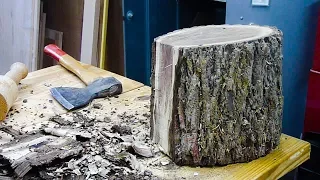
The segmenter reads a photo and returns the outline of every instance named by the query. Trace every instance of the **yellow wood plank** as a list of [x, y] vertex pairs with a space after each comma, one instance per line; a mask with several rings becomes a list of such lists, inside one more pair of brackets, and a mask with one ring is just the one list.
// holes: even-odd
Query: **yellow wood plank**
[[[156, 168], [153, 169], [153, 172], [161, 177], [170, 179], [179, 178], [189, 179], [196, 180], [204, 179], [209, 180], [240, 180], [269, 179], [271, 180], [278, 179], [289, 172], [297, 167], [310, 158], [310, 144], [302, 140], [294, 138], [284, 134], [282, 134], [281, 141], [279, 147], [271, 153], [266, 156], [250, 162], [248, 163], [239, 163], [221, 167], [203, 168], [184, 167], [172, 168], [171, 170], [167, 170]], [[195, 177], [195, 173], [197, 174]]]
[[251, 177], [251, 179], [277, 179], [294, 169], [298, 166], [305, 161], [310, 158], [310, 153], [311, 149], [310, 144], [306, 142], [289, 136], [282, 133], [281, 142], [278, 148], [267, 156], [251, 162], [249, 163], [243, 164], [242, 169], [244, 170], [233, 172], [230, 176], [231, 179], [247, 179], [247, 177]]

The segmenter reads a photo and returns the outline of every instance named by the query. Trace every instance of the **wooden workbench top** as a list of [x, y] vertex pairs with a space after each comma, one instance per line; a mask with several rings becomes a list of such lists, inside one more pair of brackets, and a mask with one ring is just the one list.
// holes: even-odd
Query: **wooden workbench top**
[[[40, 128], [42, 124], [47, 123], [48, 118], [56, 115], [63, 114], [67, 112], [59, 103], [54, 100], [50, 93], [50, 88], [63, 86], [70, 87], [76, 87], [80, 88], [85, 86], [81, 80], [61, 66], [57, 65], [30, 73], [28, 74], [27, 78], [22, 80], [19, 89], [19, 94], [17, 99], [15, 103], [12, 107], [12, 111], [8, 113], [8, 118], [5, 122], [5, 124], [12, 127], [17, 130], [21, 130], [24, 132], [36, 130]], [[143, 84], [104, 70], [91, 66], [86, 66], [86, 67], [104, 77], [112, 76], [118, 79], [123, 85], [123, 93], [136, 89], [143, 86]]]
[[[310, 144], [304, 141], [283, 134], [281, 138], [281, 142], [278, 148], [265, 157], [246, 163], [235, 164], [222, 167], [202, 168], [179, 167], [171, 163], [169, 158], [164, 155], [157, 156], [150, 158], [137, 158], [140, 163], [147, 169], [151, 170], [153, 174], [166, 179], [181, 179], [179, 178], [191, 179], [276, 179], [289, 172], [310, 158]], [[65, 111], [52, 97], [49, 91], [50, 88], [60, 86], [84, 87], [84, 85], [77, 77], [58, 65], [30, 73], [27, 78], [22, 81], [20, 87], [20, 94], [14, 105], [9, 113], [8, 118], [3, 122], [3, 126], [7, 126], [22, 133], [30, 134], [36, 132], [44, 126], [51, 127], [55, 127], [56, 123], [49, 120], [50, 117], [57, 115], [67, 118], [72, 116], [72, 113]], [[123, 119], [119, 118], [119, 114], [136, 114], [138, 118], [144, 119], [144, 128], [148, 127], [148, 118], [151, 88], [138, 82], [129, 79], [91, 66], [86, 67], [104, 76], [114, 76], [123, 83], [124, 91], [118, 98], [106, 99], [97, 99], [88, 106], [76, 111], [86, 112], [89, 117], [93, 117], [97, 121], [96, 124], [106, 127], [108, 127], [100, 121], [107, 115], [114, 124], [121, 124]], [[147, 137], [147, 131], [141, 134], [140, 129], [133, 120], [131, 124], [131, 129], [135, 131], [139, 130], [136, 134], [142, 137]], [[4, 144], [15, 138], [1, 131], [2, 139], [0, 139], [0, 144]], [[94, 103], [98, 103], [102, 106], [98, 108], [93, 108]]]

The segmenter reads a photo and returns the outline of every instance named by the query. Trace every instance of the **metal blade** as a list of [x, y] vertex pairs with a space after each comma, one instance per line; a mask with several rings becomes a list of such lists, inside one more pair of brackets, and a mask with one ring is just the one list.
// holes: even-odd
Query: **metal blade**
[[81, 88], [61, 87], [56, 87], [58, 88], [53, 88], [50, 90], [52, 95], [62, 106], [68, 110], [70, 110], [82, 107], [88, 104], [92, 99], [92, 94], [90, 94], [86, 88]]

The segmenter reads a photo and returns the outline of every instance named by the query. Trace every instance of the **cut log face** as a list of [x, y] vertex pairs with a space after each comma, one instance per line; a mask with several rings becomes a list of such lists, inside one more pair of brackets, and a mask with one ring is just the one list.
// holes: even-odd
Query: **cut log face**
[[222, 165], [250, 161], [266, 155], [276, 148], [280, 141], [282, 126], [283, 97], [282, 92], [282, 32], [275, 27], [243, 25], [210, 25], [178, 30], [156, 38], [153, 44], [152, 69], [151, 82], [152, 86], [151, 107], [151, 138], [161, 146], [166, 154], [170, 156], [176, 164], [181, 165], [201, 166]]

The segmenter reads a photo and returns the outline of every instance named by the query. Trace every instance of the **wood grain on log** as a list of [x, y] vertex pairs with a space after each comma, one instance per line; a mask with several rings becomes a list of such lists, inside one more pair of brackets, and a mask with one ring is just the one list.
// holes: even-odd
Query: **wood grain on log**
[[152, 69], [151, 82], [152, 86], [151, 107], [151, 136], [155, 142], [160, 144], [164, 151], [179, 165], [205, 166], [214, 165], [224, 165], [241, 162], [247, 162], [266, 155], [276, 148], [280, 141], [282, 126], [282, 110], [283, 106], [282, 83], [282, 32], [274, 27], [241, 25], [210, 25], [179, 30], [156, 38], [153, 44]]

